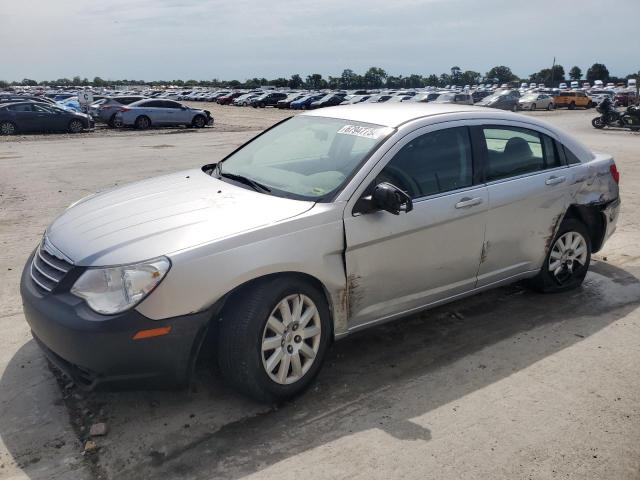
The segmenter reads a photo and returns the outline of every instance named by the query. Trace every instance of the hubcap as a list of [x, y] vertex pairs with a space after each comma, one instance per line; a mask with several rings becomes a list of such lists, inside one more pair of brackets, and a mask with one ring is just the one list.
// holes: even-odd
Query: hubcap
[[2, 134], [9, 135], [13, 134], [15, 129], [12, 123], [3, 123], [1, 126], [1, 130]]
[[556, 240], [550, 254], [548, 269], [561, 284], [567, 282], [579, 268], [586, 265], [588, 251], [586, 241], [580, 233], [573, 231], [564, 234]]
[[313, 301], [307, 296], [300, 294], [295, 294], [282, 299], [273, 310], [268, 319], [263, 333], [261, 347], [263, 367], [271, 379], [275, 382], [282, 385], [294, 383], [302, 378], [312, 366], [318, 352], [322, 332], [319, 313]]

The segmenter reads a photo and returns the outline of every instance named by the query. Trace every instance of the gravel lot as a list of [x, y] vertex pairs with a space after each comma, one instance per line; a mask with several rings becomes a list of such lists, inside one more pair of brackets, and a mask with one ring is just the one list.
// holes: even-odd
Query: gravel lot
[[[77, 135], [30, 135], [0, 138], [0, 366], [0, 479], [168, 478], [368, 479], [640, 479], [640, 165], [639, 158], [640, 134], [614, 130], [595, 131], [590, 124], [594, 111], [532, 112], [575, 134], [593, 149], [614, 153], [620, 170], [623, 205], [617, 232], [596, 258], [582, 290], [543, 297], [514, 284], [358, 334], [335, 344], [314, 388], [297, 400], [275, 408], [253, 403], [230, 391], [204, 363], [190, 391], [150, 391], [83, 394], [52, 373], [32, 339], [20, 308], [19, 277], [25, 261], [48, 223], [69, 204], [91, 192], [147, 177], [216, 161], [260, 130], [291, 114], [287, 111], [206, 105], [215, 118], [214, 128], [153, 130], [148, 132], [99, 130]], [[90, 426], [103, 421], [108, 434], [95, 438], [96, 451], [83, 453]]]

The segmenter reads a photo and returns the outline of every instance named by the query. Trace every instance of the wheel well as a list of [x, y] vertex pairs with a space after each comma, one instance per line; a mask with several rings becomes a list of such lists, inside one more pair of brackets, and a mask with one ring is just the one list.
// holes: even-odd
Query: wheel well
[[605, 219], [599, 205], [571, 205], [565, 214], [565, 218], [573, 218], [578, 220], [585, 224], [590, 235], [592, 249], [592, 253], [596, 253], [601, 249], [606, 228]]
[[249, 280], [228, 292], [216, 302], [211, 308], [211, 318], [205, 335], [201, 345], [209, 345], [212, 348], [198, 348], [199, 352], [195, 351], [198, 357], [210, 356], [215, 350], [220, 324], [225, 306], [230, 299], [239, 294], [251, 288], [261, 282], [265, 282], [272, 281], [276, 278], [288, 277], [295, 281], [303, 281], [308, 283], [314, 287], [324, 296], [328, 306], [330, 316], [331, 334], [330, 338], [333, 338], [333, 306], [330, 295], [322, 282], [311, 275], [299, 272], [278, 272]]

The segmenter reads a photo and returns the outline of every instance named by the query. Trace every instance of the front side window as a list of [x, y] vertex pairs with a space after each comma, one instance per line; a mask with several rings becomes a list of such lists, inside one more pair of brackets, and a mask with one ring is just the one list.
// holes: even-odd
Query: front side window
[[311, 116], [298, 116], [290, 119], [269, 130], [235, 152], [218, 165], [221, 178], [225, 180], [225, 174], [245, 177], [266, 186], [272, 194], [308, 200], [321, 201], [329, 197], [341, 188], [362, 163], [384, 140], [394, 130], [388, 127], [346, 120]]
[[472, 186], [473, 176], [471, 145], [467, 127], [458, 127], [432, 132], [421, 136], [411, 141], [401, 149], [385, 167], [376, 179], [376, 183], [389, 182], [408, 193], [412, 198], [417, 198]]

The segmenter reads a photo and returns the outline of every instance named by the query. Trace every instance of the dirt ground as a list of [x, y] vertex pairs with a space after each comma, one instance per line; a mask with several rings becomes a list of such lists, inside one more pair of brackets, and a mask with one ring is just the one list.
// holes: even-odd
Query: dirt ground
[[[596, 258], [581, 290], [544, 297], [515, 284], [357, 334], [335, 344], [315, 385], [298, 400], [276, 407], [256, 404], [232, 392], [205, 363], [199, 367], [193, 386], [185, 391], [114, 392], [85, 394], [55, 375], [32, 340], [21, 310], [18, 279], [25, 261], [52, 219], [71, 203], [92, 192], [147, 177], [216, 161], [255, 133], [290, 114], [279, 110], [210, 106], [216, 126], [202, 130], [172, 129], [145, 132], [100, 130], [77, 135], [29, 135], [0, 139], [0, 404], [0, 479], [136, 479], [140, 478], [231, 479], [250, 478], [283, 479], [599, 479], [640, 479], [640, 168], [640, 135], [624, 131], [596, 131], [589, 125], [594, 111], [530, 112], [572, 132], [593, 149], [613, 153], [621, 173], [622, 211], [616, 234]], [[96, 452], [82, 453], [90, 425], [105, 421], [109, 433], [95, 438]]]

